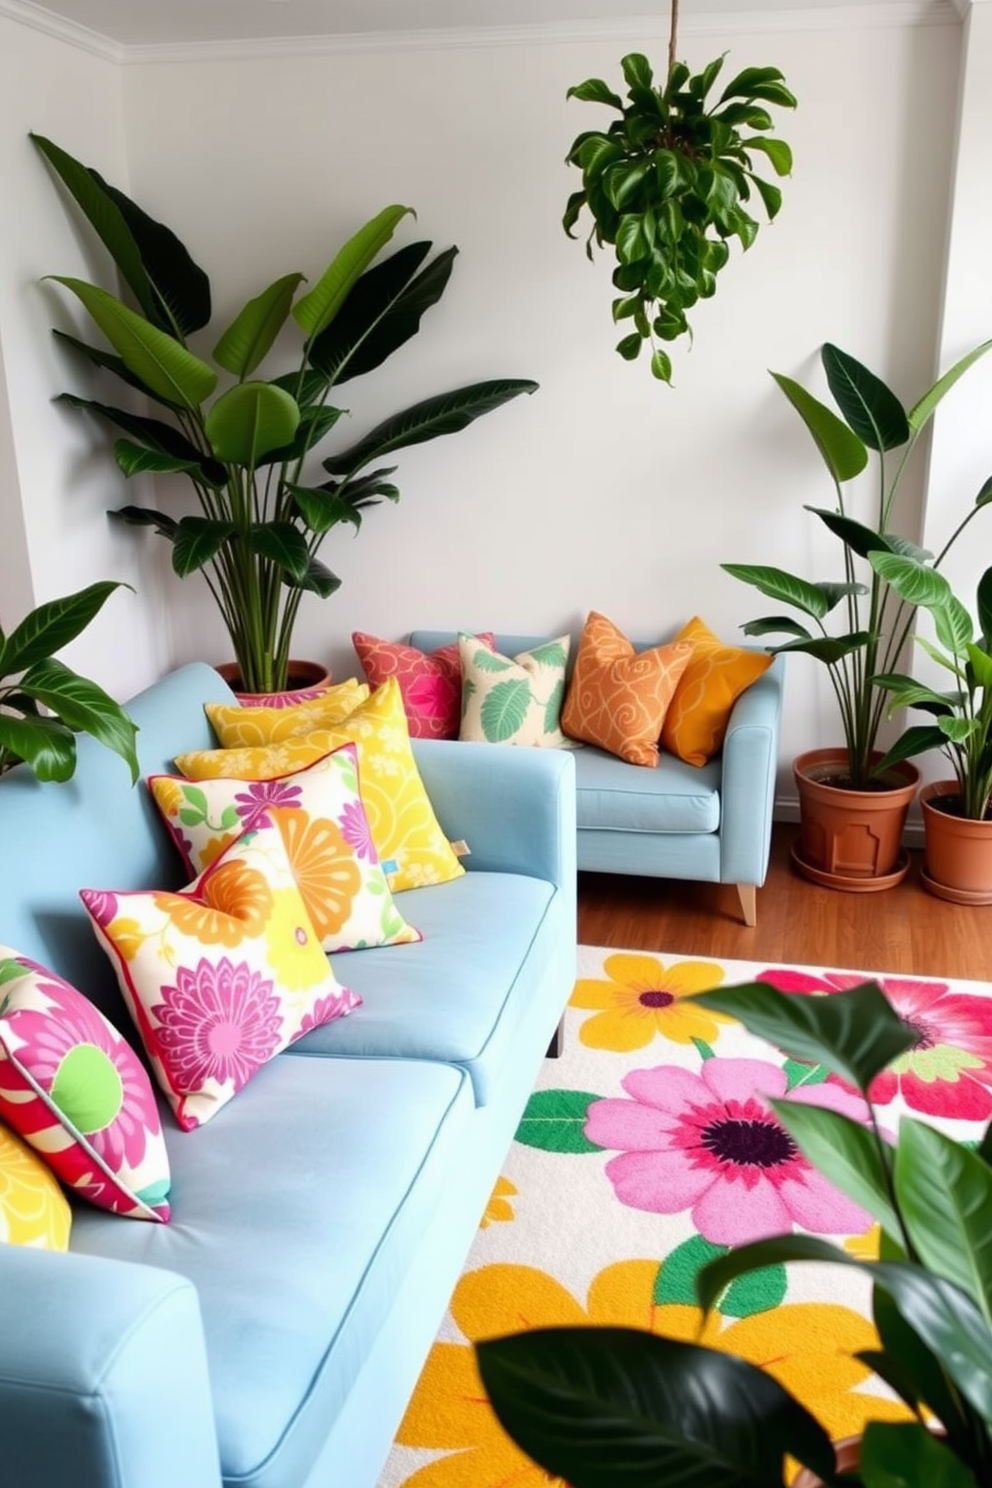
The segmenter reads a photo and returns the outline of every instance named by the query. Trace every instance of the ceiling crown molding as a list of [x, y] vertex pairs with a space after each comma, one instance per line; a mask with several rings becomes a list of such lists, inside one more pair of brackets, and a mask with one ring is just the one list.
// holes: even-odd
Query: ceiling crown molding
[[109, 61], [121, 64], [125, 59], [125, 48], [111, 39], [69, 20], [27, 0], [0, 0], [0, 17], [5, 17]]

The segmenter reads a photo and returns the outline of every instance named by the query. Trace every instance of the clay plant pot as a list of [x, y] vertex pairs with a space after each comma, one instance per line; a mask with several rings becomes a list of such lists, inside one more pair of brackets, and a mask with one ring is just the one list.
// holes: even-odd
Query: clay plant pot
[[[851, 1471], [860, 1465], [860, 1454], [861, 1436], [851, 1436], [835, 1443], [836, 1470], [840, 1472]], [[823, 1480], [809, 1469], [804, 1467], [792, 1481], [792, 1488], [824, 1488]]]
[[925, 838], [925, 865], [921, 875], [924, 886], [932, 894], [955, 903], [975, 905], [992, 904], [992, 819], [980, 820], [969, 819], [940, 808], [940, 800], [960, 796], [959, 785], [954, 779], [927, 783], [920, 792]]
[[848, 756], [843, 748], [812, 750], [795, 758], [793, 769], [800, 801], [801, 833], [792, 850], [792, 861], [802, 875], [823, 886], [850, 892], [873, 892], [894, 886], [906, 875], [911, 859], [901, 844], [907, 815], [919, 784], [919, 770], [908, 760], [891, 767], [871, 790], [853, 790], [840, 783], [847, 776]]
[[238, 666], [234, 662], [218, 664], [215, 669], [231, 688], [240, 702], [246, 706], [286, 707], [316, 698], [328, 688], [331, 682], [331, 673], [321, 664], [304, 660], [290, 660], [288, 667], [288, 688], [284, 691], [269, 693], [251, 693], [243, 690]]

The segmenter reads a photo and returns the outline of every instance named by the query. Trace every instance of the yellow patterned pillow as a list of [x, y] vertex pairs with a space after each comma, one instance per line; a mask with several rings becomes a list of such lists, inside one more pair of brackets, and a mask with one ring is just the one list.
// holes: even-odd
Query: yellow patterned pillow
[[303, 769], [348, 742], [358, 745], [359, 788], [380, 862], [392, 892], [451, 880], [465, 873], [438, 822], [414, 760], [401, 691], [393, 676], [337, 726], [320, 728], [262, 747], [188, 752], [175, 757], [176, 767], [188, 778], [199, 780], [223, 778], [251, 781], [273, 780]]
[[71, 1226], [71, 1208], [57, 1180], [39, 1156], [18, 1137], [0, 1124], [0, 1242], [61, 1251], [67, 1251]]
[[724, 644], [697, 615], [685, 625], [674, 640], [693, 642], [692, 655], [677, 685], [662, 726], [661, 742], [664, 749], [695, 766], [702, 766], [721, 749], [736, 699], [773, 664], [771, 655], [744, 648]]
[[369, 696], [369, 686], [351, 678], [328, 689], [317, 698], [286, 707], [251, 707], [225, 703], [205, 704], [205, 712], [223, 748], [263, 746], [310, 730], [339, 723]]

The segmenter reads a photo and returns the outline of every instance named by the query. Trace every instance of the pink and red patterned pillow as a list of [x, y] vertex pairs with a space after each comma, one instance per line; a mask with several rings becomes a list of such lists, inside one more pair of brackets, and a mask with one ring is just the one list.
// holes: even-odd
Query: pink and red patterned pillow
[[279, 826], [268, 823], [237, 838], [187, 888], [178, 892], [81, 890], [97, 938], [109, 956], [157, 1078], [183, 1130], [201, 1126], [235, 1096], [269, 1059], [314, 1027], [350, 1012], [362, 999], [336, 980], [302, 900]]
[[[457, 640], [428, 654], [408, 644], [392, 642], [361, 632], [353, 632], [351, 641], [371, 687], [379, 687], [391, 676], [395, 676], [399, 685], [411, 737], [426, 738], [458, 739], [461, 720], [462, 670]], [[495, 646], [495, 635], [486, 631], [472, 638], [492, 651]]]
[[103, 1014], [59, 976], [9, 948], [0, 946], [0, 1115], [43, 1159], [72, 1192], [101, 1207], [126, 1216], [162, 1222], [169, 1220], [170, 1171], [156, 1102], [147, 1072], [132, 1049]]

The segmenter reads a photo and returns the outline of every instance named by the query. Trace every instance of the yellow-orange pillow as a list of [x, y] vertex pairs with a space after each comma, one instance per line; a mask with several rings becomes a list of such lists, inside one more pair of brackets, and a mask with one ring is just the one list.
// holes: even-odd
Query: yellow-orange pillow
[[334, 725], [346, 718], [355, 707], [369, 697], [369, 686], [351, 678], [328, 689], [316, 698], [286, 707], [253, 707], [224, 703], [205, 704], [205, 712], [223, 748], [263, 746], [317, 728]]
[[674, 640], [692, 642], [692, 655], [679, 681], [665, 718], [661, 734], [662, 748], [695, 766], [702, 766], [722, 748], [733, 705], [742, 692], [767, 670], [773, 659], [770, 655], [723, 643], [697, 615], [685, 625]]
[[63, 1251], [68, 1249], [72, 1215], [69, 1204], [57, 1180], [38, 1154], [13, 1132], [0, 1124], [0, 1242]]
[[465, 871], [440, 827], [413, 758], [401, 691], [394, 676], [377, 689], [339, 724], [291, 736], [278, 743], [258, 747], [189, 752], [176, 756], [175, 765], [188, 779], [212, 779], [271, 780], [304, 768], [348, 742], [358, 747], [359, 787], [372, 835], [391, 892], [442, 882], [461, 876]]
[[573, 674], [561, 714], [561, 728], [566, 735], [598, 746], [636, 765], [657, 766], [659, 754], [658, 743], [666, 713], [678, 682], [689, 661], [693, 647], [685, 640], [638, 651], [610, 619], [593, 610], [588, 616], [581, 636]]

